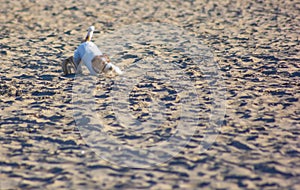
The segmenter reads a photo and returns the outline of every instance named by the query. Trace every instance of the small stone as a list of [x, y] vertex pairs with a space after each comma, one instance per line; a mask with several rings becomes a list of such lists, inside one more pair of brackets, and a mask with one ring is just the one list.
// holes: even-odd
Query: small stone
[[1, 53], [1, 55], [7, 55], [8, 54], [7, 51], [2, 50]]

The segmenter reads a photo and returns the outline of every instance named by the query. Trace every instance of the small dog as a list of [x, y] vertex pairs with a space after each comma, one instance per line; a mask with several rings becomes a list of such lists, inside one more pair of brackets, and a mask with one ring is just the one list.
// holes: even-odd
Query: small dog
[[120, 75], [124, 73], [116, 66], [112, 64], [108, 56], [108, 55], [102, 53], [98, 48], [91, 40], [95, 29], [94, 26], [90, 26], [88, 30], [88, 32], [84, 41], [77, 48], [74, 53], [74, 56], [72, 56], [63, 61], [62, 66], [63, 71], [65, 75], [72, 74], [72, 69], [73, 69], [75, 73], [82, 73], [82, 71], [80, 63], [82, 61], [86, 66], [92, 75], [96, 75], [100, 73], [106, 73], [110, 71], [115, 71], [115, 72]]

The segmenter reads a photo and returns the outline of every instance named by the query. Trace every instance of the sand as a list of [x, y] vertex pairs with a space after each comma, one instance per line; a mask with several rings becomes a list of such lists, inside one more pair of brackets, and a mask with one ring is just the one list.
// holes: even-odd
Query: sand
[[[300, 103], [299, 3], [295, 1], [233, 1], [229, 0], [215, 1], [127, 1], [72, 1], [68, 0], [42, 1], [9, 1], [1, 0], [0, 58], [0, 109], [0, 189], [300, 189], [300, 151], [299, 147]], [[97, 27], [94, 38], [101, 50], [112, 56], [116, 64], [126, 71], [124, 78], [91, 77], [86, 74], [83, 78], [63, 75], [60, 64], [66, 57], [70, 56], [82, 39], [90, 25]], [[197, 62], [191, 53], [175, 49], [168, 40], [184, 40], [183, 36], [196, 41], [201, 61]], [[137, 81], [141, 70], [153, 69], [148, 64], [159, 61], [176, 64], [169, 72], [147, 73], [147, 77]], [[74, 95], [83, 95], [75, 87], [80, 85], [87, 88], [91, 85], [94, 95], [74, 103]], [[151, 27], [146, 23], [156, 23], [163, 38], [145, 34]], [[153, 146], [162, 143], [153, 158], [142, 151], [133, 151]], [[167, 122], [159, 123], [163, 118], [152, 110], [160, 109], [159, 105], [152, 105], [155, 101], [164, 103], [163, 107]], [[180, 150], [163, 144], [172, 134], [174, 142], [179, 144]], [[130, 107], [129, 111], [138, 123], [128, 126], [126, 106]], [[217, 78], [207, 70], [209, 61], [217, 69]], [[121, 88], [127, 92], [129, 100], [117, 93]], [[196, 93], [197, 101], [185, 103], [184, 98], [194, 97]], [[104, 133], [97, 133], [99, 128], [84, 128], [89, 125], [99, 127]], [[170, 28], [184, 32], [179, 34], [170, 32]], [[202, 50], [211, 52], [205, 60]], [[151, 124], [146, 129], [142, 123], [148, 120]], [[167, 26], [168, 31], [162, 32], [160, 26]], [[82, 118], [92, 118], [97, 112], [96, 120]], [[102, 149], [92, 150], [97, 145]], [[137, 62], [142, 67], [134, 67]], [[180, 119], [184, 128], [180, 129]], [[176, 130], [182, 133], [176, 136]], [[79, 109], [84, 110], [76, 115]], [[124, 122], [118, 124], [118, 119]], [[91, 105], [91, 110], [86, 110]]]

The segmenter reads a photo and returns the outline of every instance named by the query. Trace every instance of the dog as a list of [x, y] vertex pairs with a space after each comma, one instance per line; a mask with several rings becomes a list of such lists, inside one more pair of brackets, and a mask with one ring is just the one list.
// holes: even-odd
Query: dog
[[88, 32], [86, 36], [84, 41], [80, 44], [74, 52], [74, 56], [72, 56], [64, 60], [62, 64], [62, 69], [65, 75], [72, 74], [72, 69], [76, 74], [82, 73], [81, 63], [82, 61], [92, 75], [97, 75], [101, 73], [107, 73], [111, 71], [115, 71], [118, 75], [122, 75], [123, 73], [118, 67], [111, 63], [111, 61], [108, 55], [102, 53], [97, 46], [97, 45], [92, 42], [91, 41], [93, 34], [93, 33], [95, 29], [93, 25], [88, 28]]

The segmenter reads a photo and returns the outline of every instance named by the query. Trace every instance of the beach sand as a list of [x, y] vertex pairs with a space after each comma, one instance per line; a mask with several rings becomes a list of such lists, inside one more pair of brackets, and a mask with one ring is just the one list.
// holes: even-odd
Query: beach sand
[[[224, 0], [188, 1], [104, 1], [36, 0], [12, 1], [1, 0], [0, 28], [0, 109], [0, 189], [300, 189], [300, 141], [299, 137], [300, 117], [300, 87], [299, 14], [300, 4], [293, 0], [241, 1]], [[103, 159], [90, 148], [79, 129], [72, 108], [82, 108], [81, 104], [75, 104], [71, 101], [74, 94], [73, 84], [82, 82], [71, 76], [63, 76], [61, 64], [64, 59], [71, 55], [82, 39], [90, 25], [94, 25], [97, 30], [94, 35], [101, 50], [119, 60], [116, 64], [125, 69], [150, 52], [165, 60], [182, 63], [179, 67], [186, 76], [190, 76], [198, 94], [197, 121], [200, 128], [181, 151], [169, 160], [156, 166], [144, 168], [139, 165], [135, 167], [126, 167], [115, 164]], [[207, 90], [212, 85], [196, 65], [184, 65], [185, 56], [158, 45], [165, 44], [154, 36], [144, 36], [152, 43], [136, 44], [133, 48], [120, 42], [126, 41], [131, 42], [135, 36], [124, 34], [123, 41], [114, 40], [110, 35], [116, 35], [122, 28], [150, 22], [155, 23], [165, 23], [183, 30], [210, 50], [217, 65], [224, 95], [222, 104], [226, 106], [224, 120], [216, 130], [218, 134], [211, 144], [208, 150], [202, 151], [203, 136], [209, 129], [209, 119], [213, 105], [212, 94]], [[147, 102], [140, 99], [155, 97], [160, 100], [168, 100], [171, 106], [166, 110], [170, 117], [169, 125], [163, 125], [153, 134], [143, 129], [139, 129], [149, 136], [149, 142], [158, 142], [166, 135], [176, 129], [175, 121], [181, 113], [177, 99], [172, 96], [174, 91], [172, 84], [154, 82], [147, 78], [130, 91], [131, 110], [134, 116], [146, 119], [150, 117]], [[134, 147], [139, 145], [149, 146], [139, 139], [147, 136], [133, 136], [127, 129], [115, 125], [113, 116], [105, 119], [104, 130], [124, 144]], [[95, 96], [101, 117], [112, 116], [106, 104], [109, 98], [105, 93], [109, 92], [114, 79], [99, 78], [96, 85], [105, 94]], [[109, 144], [104, 152], [110, 152], [118, 162], [118, 150], [110, 150]], [[125, 48], [120, 50], [108, 45], [101, 47], [102, 44], [114, 43]], [[181, 86], [189, 85], [185, 80]]]

